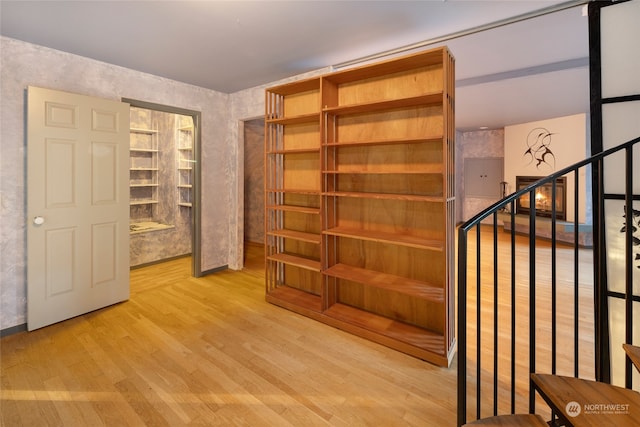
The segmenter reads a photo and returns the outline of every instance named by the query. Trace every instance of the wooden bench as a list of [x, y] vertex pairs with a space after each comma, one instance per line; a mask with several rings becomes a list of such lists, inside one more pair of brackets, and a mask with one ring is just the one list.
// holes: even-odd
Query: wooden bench
[[548, 427], [548, 425], [541, 416], [534, 414], [514, 414], [510, 415], [502, 415], [485, 418], [468, 423], [463, 426], [503, 427]]

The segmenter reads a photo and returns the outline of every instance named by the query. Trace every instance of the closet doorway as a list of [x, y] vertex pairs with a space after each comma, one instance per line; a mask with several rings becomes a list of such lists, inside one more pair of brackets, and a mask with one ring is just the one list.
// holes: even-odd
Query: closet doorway
[[191, 276], [201, 277], [200, 252], [200, 199], [199, 195], [200, 173], [200, 112], [130, 99], [123, 99], [130, 107], [130, 267], [134, 268], [191, 255]]

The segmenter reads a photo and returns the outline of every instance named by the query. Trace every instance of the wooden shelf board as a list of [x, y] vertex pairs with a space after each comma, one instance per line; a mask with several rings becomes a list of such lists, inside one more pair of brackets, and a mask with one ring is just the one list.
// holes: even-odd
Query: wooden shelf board
[[276, 304], [283, 306], [289, 309], [296, 309], [300, 308], [317, 313], [321, 311], [321, 297], [298, 289], [287, 286], [280, 286], [267, 291], [266, 297], [267, 301]]
[[297, 124], [308, 123], [319, 122], [320, 118], [320, 112], [314, 113], [306, 114], [295, 116], [280, 118], [275, 118], [267, 119], [266, 122], [268, 124], [282, 125]]
[[177, 204], [180, 206], [185, 207], [192, 207], [192, 203], [182, 202], [181, 202]]
[[299, 189], [267, 189], [267, 192], [280, 193], [300, 194], [315, 195], [319, 196], [320, 195], [320, 191], [319, 190]]
[[439, 91], [434, 93], [411, 97], [380, 101], [376, 102], [330, 107], [324, 107], [323, 112], [333, 115], [345, 115], [379, 111], [382, 110], [403, 108], [410, 107], [414, 107], [439, 104], [443, 102], [443, 92]]
[[425, 299], [438, 303], [444, 303], [444, 292], [442, 288], [430, 284], [426, 282], [393, 275], [342, 264], [337, 264], [322, 272], [326, 275], [359, 283], [374, 287]]
[[128, 170], [133, 171], [157, 171], [160, 169], [156, 168], [131, 168]]
[[190, 189], [193, 187], [191, 184], [179, 184], [177, 187], [179, 188]]
[[435, 136], [422, 138], [383, 140], [357, 141], [341, 141], [323, 144], [328, 147], [338, 147], [359, 146], [382, 145], [407, 144], [415, 144], [428, 142], [439, 143], [443, 143], [443, 135], [438, 135], [440, 136]]
[[130, 184], [130, 188], [137, 188], [154, 187], [158, 187], [159, 184], [155, 183], [152, 183], [148, 184]]
[[378, 315], [343, 304], [338, 303], [333, 305], [323, 312], [325, 315], [356, 326], [360, 328], [427, 351], [433, 353], [442, 357], [446, 357], [444, 336], [424, 329]]
[[439, 175], [443, 173], [443, 166], [440, 164], [434, 164], [432, 165], [426, 165], [419, 169], [411, 170], [395, 170], [391, 169], [381, 170], [336, 170], [334, 171], [326, 170], [322, 173], [328, 175], [333, 174], [360, 174], [383, 175], [395, 174], [396, 175], [413, 175], [417, 174], [432, 175]]
[[361, 66], [339, 71], [323, 76], [323, 79], [337, 83], [344, 83], [353, 82], [407, 70], [408, 69], [416, 69], [422, 67], [436, 65], [440, 65], [445, 61], [443, 58], [443, 50], [439, 49], [434, 49], [418, 54], [410, 54], [403, 57], [390, 58], [389, 60], [383, 61], [373, 64], [365, 64]]
[[337, 197], [367, 198], [370, 199], [383, 199], [398, 200], [424, 202], [445, 203], [445, 198], [438, 196], [427, 196], [406, 194], [388, 193], [351, 192], [327, 192], [323, 193], [324, 196]]
[[314, 147], [316, 148], [305, 148], [291, 149], [287, 149], [275, 150], [267, 151], [267, 154], [292, 154], [313, 153], [317, 153], [321, 152], [319, 147]]
[[320, 79], [316, 77], [316, 78], [307, 79], [303, 80], [295, 81], [278, 86], [269, 88], [268, 92], [281, 95], [289, 95], [296, 94], [300, 92], [305, 92], [320, 89]]
[[284, 253], [276, 253], [278, 254], [268, 255], [266, 259], [294, 266], [308, 270], [320, 272], [320, 261], [314, 260], [293, 255]]
[[268, 235], [287, 238], [315, 244], [320, 244], [321, 236], [318, 234], [311, 233], [285, 229], [279, 230], [272, 230], [267, 233]]
[[371, 241], [385, 243], [389, 243], [404, 246], [437, 251], [442, 251], [445, 245], [445, 241], [429, 240], [423, 238], [401, 234], [392, 233], [342, 227], [335, 227], [324, 231], [323, 234]]
[[270, 205], [265, 208], [269, 209], [287, 211], [304, 213], [318, 215], [320, 214], [320, 208], [313, 208], [300, 206], [286, 205]]

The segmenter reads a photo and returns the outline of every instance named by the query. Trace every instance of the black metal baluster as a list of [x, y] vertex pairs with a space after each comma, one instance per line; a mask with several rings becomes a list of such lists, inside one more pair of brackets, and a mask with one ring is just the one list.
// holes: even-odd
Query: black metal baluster
[[579, 377], [579, 268], [579, 249], [578, 245], [579, 233], [579, 190], [579, 176], [577, 168], [574, 174], [575, 178], [574, 193], [574, 377]]
[[511, 201], [511, 215], [510, 219], [511, 223], [511, 233], [510, 237], [511, 247], [511, 413], [515, 414], [515, 360], [516, 338], [516, 300], [515, 289], [516, 291], [515, 268], [516, 251], [515, 246], [515, 229], [516, 225], [515, 220], [515, 202]]
[[493, 414], [497, 416], [498, 404], [498, 326], [498, 257], [497, 212], [494, 212], [493, 217], [493, 255], [494, 265], [493, 284], [494, 290], [493, 295], [494, 329], [493, 333], [494, 335], [493, 380], [493, 397], [494, 401], [493, 408]]
[[477, 338], [476, 343], [477, 347], [476, 352], [476, 379], [477, 411], [476, 418], [481, 419], [481, 249], [480, 222], [476, 227], [476, 332]]
[[[529, 325], [529, 376], [535, 372], [536, 352], [535, 341], [536, 343], [536, 292], [535, 288], [536, 266], [536, 217], [535, 194], [535, 190], [530, 190], [529, 235]], [[531, 380], [529, 378], [529, 413], [535, 413], [535, 394]]]

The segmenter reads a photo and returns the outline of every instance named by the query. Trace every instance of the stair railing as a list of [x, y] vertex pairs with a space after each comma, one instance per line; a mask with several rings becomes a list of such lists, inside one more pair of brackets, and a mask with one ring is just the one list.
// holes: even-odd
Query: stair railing
[[[465, 424], [470, 413], [477, 419], [501, 414], [536, 413], [536, 397], [529, 376], [538, 370], [553, 374], [595, 379], [597, 359], [609, 360], [610, 354], [601, 354], [594, 342], [599, 334], [608, 336], [608, 317], [599, 305], [607, 300], [598, 297], [596, 287], [603, 286], [604, 294], [617, 297], [606, 291], [606, 286], [598, 283], [593, 270], [595, 263], [604, 261], [606, 250], [599, 251], [601, 259], [593, 259], [593, 252], [580, 247], [581, 227], [578, 218], [580, 178], [591, 176], [602, 177], [605, 158], [621, 151], [625, 152], [626, 193], [624, 199], [628, 205], [640, 196], [632, 196], [633, 146], [640, 141], [638, 137], [543, 178], [499, 201], [460, 226], [458, 230], [458, 426]], [[572, 220], [561, 222], [556, 219], [557, 178], [573, 176], [575, 182], [573, 200], [575, 214]], [[543, 219], [536, 216], [535, 198], [537, 189], [550, 183], [552, 187], [551, 219]], [[631, 250], [633, 234], [626, 231], [626, 270], [632, 269]], [[524, 219], [515, 214], [516, 203], [522, 203], [523, 198], [530, 207], [529, 213]], [[604, 195], [601, 185], [594, 181], [593, 204], [602, 204]], [[603, 233], [597, 232], [593, 247], [605, 248]], [[629, 290], [626, 295], [616, 295], [626, 299], [626, 308], [636, 299]], [[542, 229], [544, 224], [547, 240], [535, 238]], [[573, 264], [568, 278], [566, 264]], [[603, 223], [592, 225], [604, 231]], [[501, 220], [505, 231], [498, 234]], [[581, 265], [590, 267], [590, 271], [582, 271]], [[627, 283], [626, 290], [632, 289], [631, 283]], [[630, 214], [625, 223], [630, 226]], [[625, 274], [626, 280], [630, 280], [631, 274]], [[631, 324], [630, 312], [626, 323]], [[573, 237], [567, 242], [567, 233]]]

